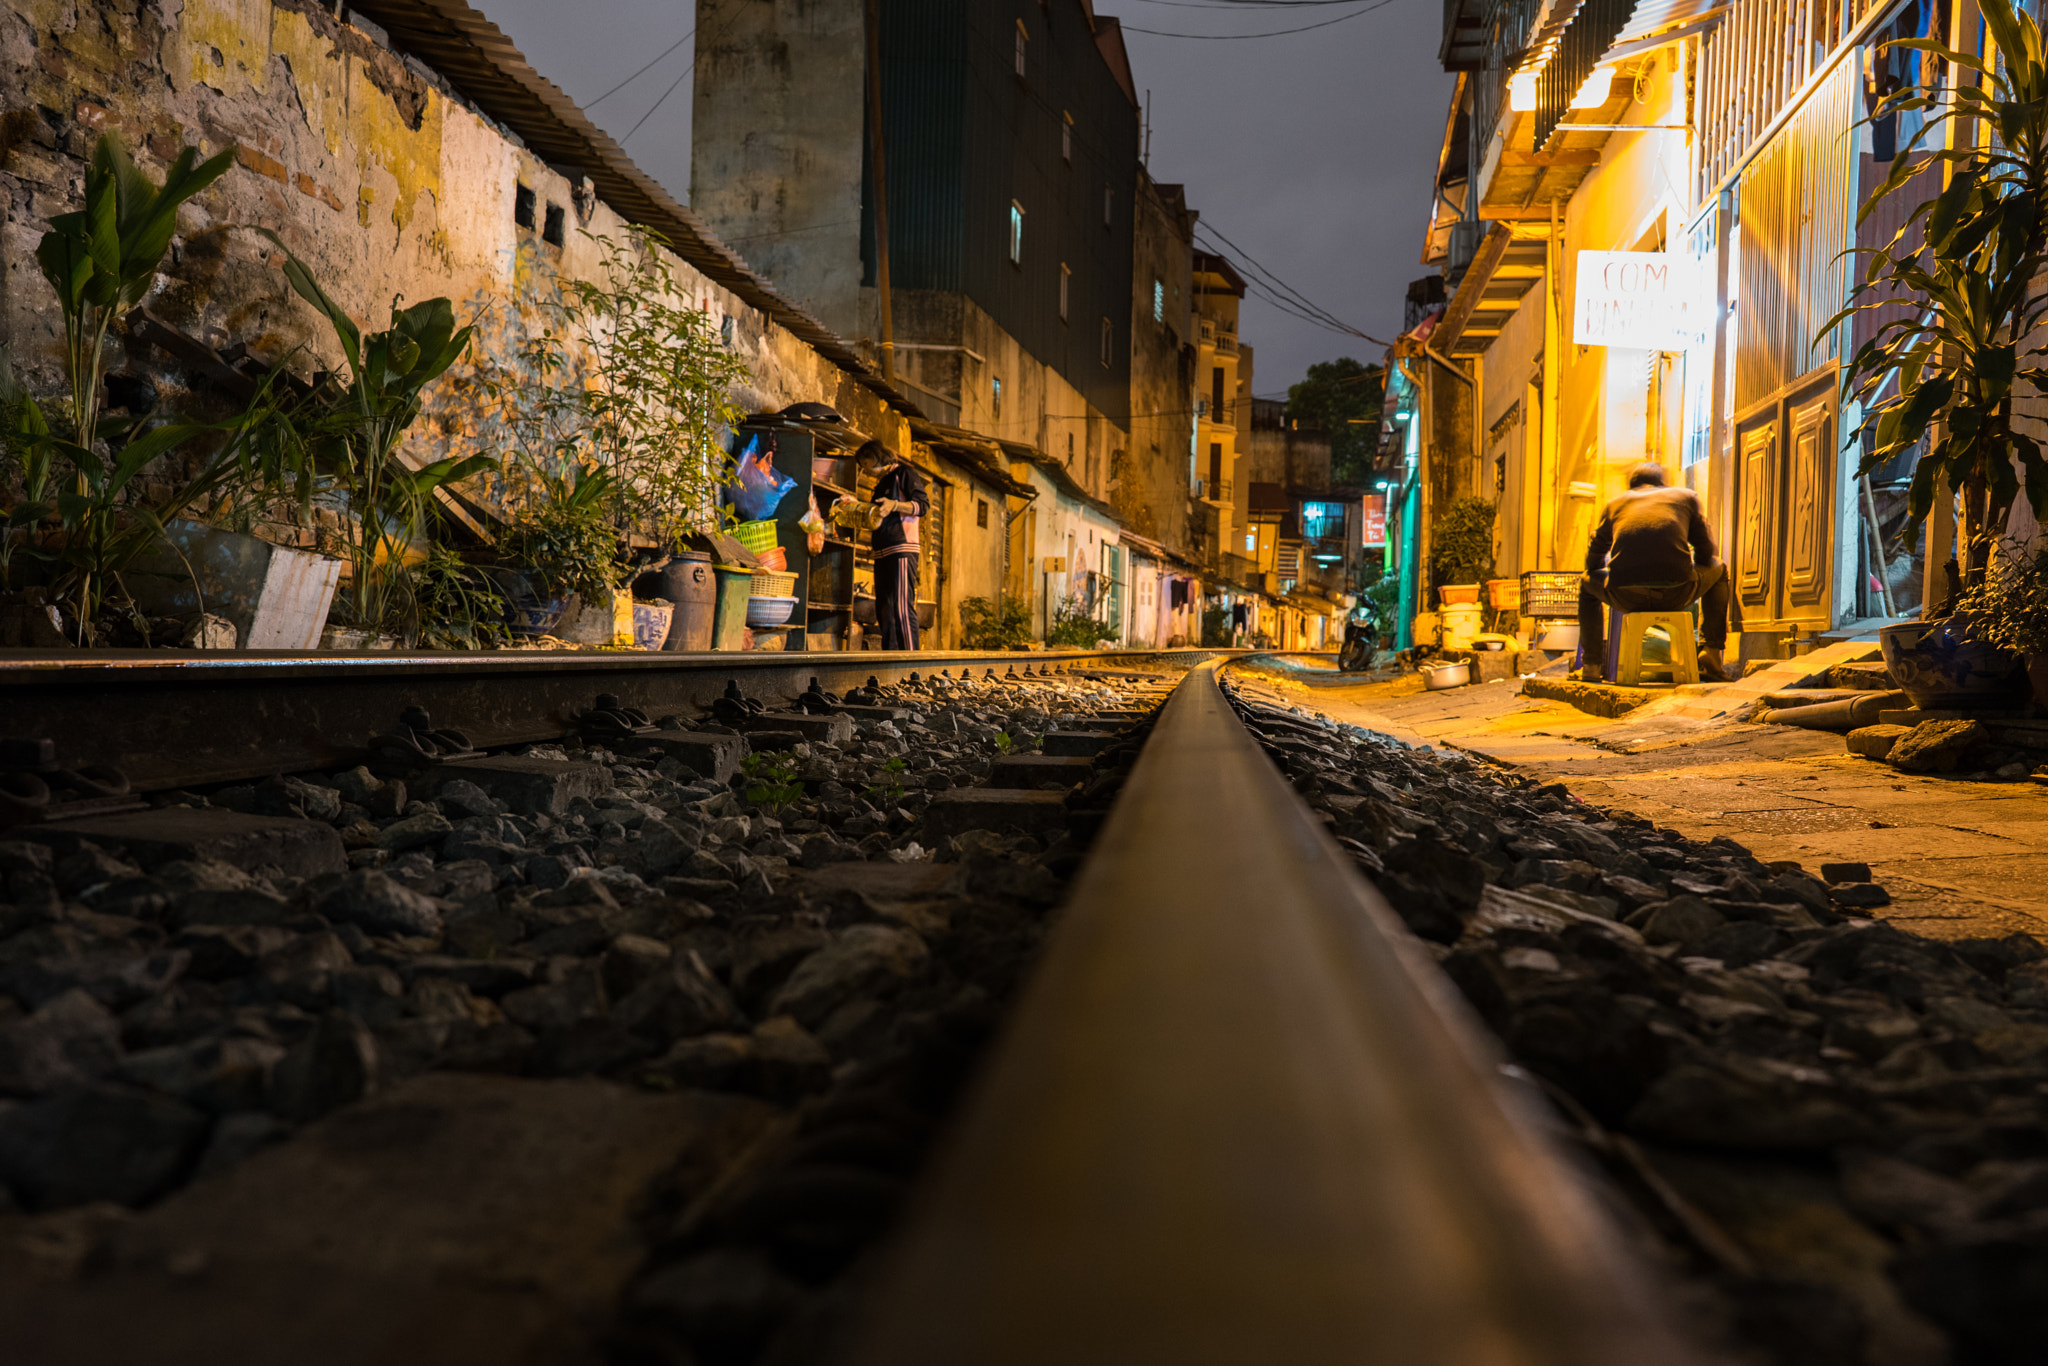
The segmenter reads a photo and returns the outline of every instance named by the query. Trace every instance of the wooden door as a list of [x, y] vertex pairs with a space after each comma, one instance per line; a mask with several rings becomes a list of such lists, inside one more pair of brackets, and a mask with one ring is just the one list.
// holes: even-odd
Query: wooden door
[[1776, 476], [1779, 425], [1774, 407], [1738, 427], [1737, 512], [1737, 543], [1732, 557], [1736, 591], [1748, 617], [1769, 618], [1776, 587], [1777, 499]]
[[1835, 374], [1831, 366], [1752, 409], [1736, 422], [1736, 543], [1729, 552], [1736, 595], [1750, 630], [1831, 626], [1835, 536], [1835, 492], [1838, 457]]
[[1776, 614], [1780, 619], [1829, 625], [1834, 554], [1833, 513], [1836, 460], [1833, 412], [1834, 388], [1831, 379], [1816, 393], [1811, 390], [1787, 402], [1787, 450], [1782, 594]]

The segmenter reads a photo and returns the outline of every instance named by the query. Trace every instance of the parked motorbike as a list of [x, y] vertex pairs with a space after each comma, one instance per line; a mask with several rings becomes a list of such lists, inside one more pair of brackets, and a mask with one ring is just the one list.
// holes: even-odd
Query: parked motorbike
[[1377, 641], [1377, 625], [1370, 619], [1354, 617], [1346, 620], [1338, 664], [1339, 671], [1365, 671], [1371, 667]]

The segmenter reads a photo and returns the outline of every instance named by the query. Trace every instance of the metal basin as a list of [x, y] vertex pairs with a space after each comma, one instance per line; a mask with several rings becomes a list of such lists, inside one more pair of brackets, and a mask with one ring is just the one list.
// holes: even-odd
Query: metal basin
[[1467, 685], [1470, 681], [1471, 673], [1469, 664], [1461, 662], [1427, 668], [1422, 671], [1426, 689], [1431, 691], [1446, 690]]

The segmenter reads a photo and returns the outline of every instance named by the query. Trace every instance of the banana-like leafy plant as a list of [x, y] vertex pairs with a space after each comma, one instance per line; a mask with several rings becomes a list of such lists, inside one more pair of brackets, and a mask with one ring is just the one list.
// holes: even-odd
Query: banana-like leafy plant
[[[224, 423], [161, 420], [155, 412], [113, 412], [106, 401], [106, 339], [122, 313], [146, 299], [175, 232], [177, 209], [232, 166], [231, 151], [200, 162], [196, 148], [181, 149], [160, 186], [136, 166], [118, 137], [110, 133], [99, 140], [85, 174], [83, 209], [52, 217], [36, 251], [37, 264], [56, 293], [64, 328], [69, 401], [53, 420], [20, 383], [10, 357], [0, 348], [0, 441], [18, 468], [24, 497], [6, 510], [0, 534], [0, 584], [12, 584], [17, 557], [34, 564], [51, 600], [70, 611], [82, 646], [99, 640], [102, 609], [120, 592], [120, 573], [165, 536], [163, 522], [238, 480], [268, 488], [283, 472], [274, 419], [283, 404], [278, 387], [266, 380], [248, 410]], [[145, 507], [132, 498], [138, 476], [158, 458], [197, 442], [203, 449], [197, 468], [169, 498]]]
[[2048, 461], [2039, 442], [2015, 425], [2018, 386], [2048, 394], [2048, 371], [2033, 360], [2045, 349], [2030, 340], [2048, 315], [2048, 296], [2035, 283], [2048, 264], [2048, 56], [2037, 20], [2005, 0], [1979, 0], [1988, 43], [1982, 57], [1959, 52], [1931, 39], [1898, 40], [1889, 47], [1922, 50], [1968, 75], [1936, 87], [1908, 87], [1887, 98], [1872, 117], [1917, 111], [1926, 121], [1859, 214], [1859, 224], [1930, 165], [1946, 168], [1942, 192], [1916, 206], [1890, 241], [1873, 249], [1848, 305], [1824, 326], [1823, 332], [1860, 310], [1888, 310], [1890, 314], [1843, 370], [1844, 398], [1860, 398], [1874, 441], [1865, 447], [1864, 474], [1925, 442], [1907, 502], [1913, 526], [1924, 521], [1942, 490], [1961, 497], [1966, 583], [1982, 581], [1994, 541], [2022, 490], [2037, 514], [2048, 513]]
[[309, 269], [269, 230], [259, 230], [285, 253], [284, 273], [292, 288], [326, 318], [341, 350], [347, 371], [322, 377], [293, 423], [317, 476], [318, 492], [345, 500], [346, 511], [340, 522], [341, 552], [350, 565], [350, 583], [336, 608], [350, 624], [370, 630], [400, 626], [408, 605], [405, 561], [427, 527], [436, 491], [444, 485], [496, 467], [497, 461], [485, 456], [440, 459], [415, 466], [399, 450], [407, 431], [422, 410], [422, 391], [449, 369], [469, 345], [474, 328], [457, 328], [450, 300], [436, 297], [400, 310], [394, 302], [389, 329], [365, 336], [352, 318], [326, 294]]

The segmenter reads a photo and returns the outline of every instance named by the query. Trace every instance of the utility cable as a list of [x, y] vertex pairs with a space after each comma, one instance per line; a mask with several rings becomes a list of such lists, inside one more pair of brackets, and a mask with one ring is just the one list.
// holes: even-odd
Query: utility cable
[[1305, 32], [1334, 25], [1373, 11], [1390, 4], [1394, 0], [1373, 0], [1361, 9], [1330, 19], [1289, 29], [1243, 34], [1207, 34], [1157, 30], [1124, 25], [1123, 32], [1198, 40], [1221, 41], [1252, 40]]
[[588, 111], [644, 74], [679, 48], [693, 36], [696, 31], [694, 27], [673, 44], [626, 78], [603, 93], [582, 105], [584, 111]]
[[1254, 279], [1261, 279], [1267, 283], [1269, 290], [1275, 290], [1287, 296], [1298, 308], [1306, 311], [1337, 330], [1352, 332], [1367, 340], [1375, 340], [1358, 331], [1315, 303], [1300, 291], [1288, 285], [1225, 235], [1205, 221], [1197, 221], [1196, 230], [1214, 238], [1230, 256], [1243, 262]]
[[652, 117], [681, 84], [694, 73], [694, 61], [687, 67], [630, 129], [619, 140], [619, 144], [622, 148], [647, 120]]
[[1351, 336], [1381, 346], [1391, 345], [1343, 321], [1314, 303], [1257, 262], [1223, 235], [1203, 222], [1197, 222], [1197, 232], [1207, 231], [1220, 241], [1211, 245], [1246, 268], [1246, 284], [1256, 296], [1293, 317], [1337, 334]]

